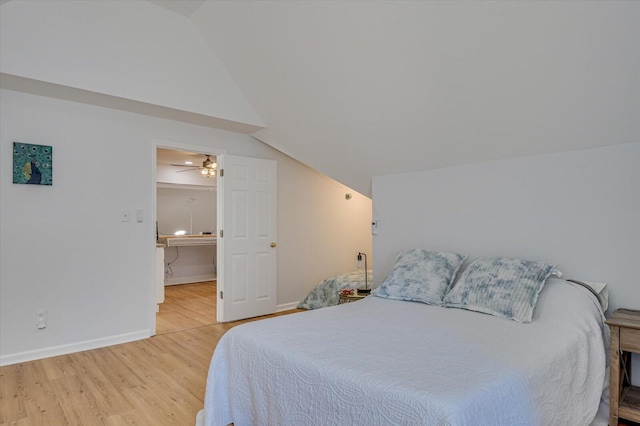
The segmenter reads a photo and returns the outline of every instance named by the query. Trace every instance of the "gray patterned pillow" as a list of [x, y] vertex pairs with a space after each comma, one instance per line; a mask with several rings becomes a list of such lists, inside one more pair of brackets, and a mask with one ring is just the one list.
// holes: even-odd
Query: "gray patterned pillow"
[[554, 270], [554, 266], [546, 263], [525, 260], [493, 257], [494, 258], [480, 258], [471, 263], [464, 272], [461, 277], [444, 299], [445, 306], [470, 310], [481, 312], [523, 323], [530, 323], [539, 293], [542, 289], [547, 279]]
[[381, 286], [372, 291], [372, 294], [379, 297], [399, 300], [416, 301], [434, 305], [443, 305], [443, 298], [452, 283], [459, 268], [468, 256], [453, 253], [441, 252], [422, 249], [410, 249], [399, 253], [393, 270], [385, 280]]

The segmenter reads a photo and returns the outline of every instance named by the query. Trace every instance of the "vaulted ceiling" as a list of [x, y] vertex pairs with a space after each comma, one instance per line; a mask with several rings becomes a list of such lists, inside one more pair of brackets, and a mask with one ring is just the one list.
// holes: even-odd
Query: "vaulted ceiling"
[[371, 195], [372, 176], [416, 171], [482, 161], [640, 141], [640, 2], [618, 1], [596, 2], [554, 1], [500, 2], [488, 1], [269, 1], [149, 0], [154, 3], [189, 19], [266, 126], [251, 135], [366, 195]]
[[322, 2], [205, 2], [189, 16], [267, 126], [253, 136], [368, 195], [372, 176], [428, 169], [465, 163], [636, 141], [640, 139], [640, 2], [358, 2], [354, 1]]

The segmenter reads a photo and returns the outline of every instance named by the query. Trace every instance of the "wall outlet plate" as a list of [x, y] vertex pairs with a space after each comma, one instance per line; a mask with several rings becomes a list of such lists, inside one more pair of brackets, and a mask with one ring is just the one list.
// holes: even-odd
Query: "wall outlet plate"
[[40, 310], [36, 312], [37, 318], [37, 325], [36, 325], [38, 329], [42, 329], [46, 328], [47, 324], [47, 311], [45, 310]]

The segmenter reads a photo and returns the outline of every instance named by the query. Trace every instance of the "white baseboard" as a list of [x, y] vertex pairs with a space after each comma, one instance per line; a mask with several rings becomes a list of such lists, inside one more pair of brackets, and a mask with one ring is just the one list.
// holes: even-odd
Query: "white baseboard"
[[[69, 344], [50, 347], [0, 356], [0, 367], [3, 366], [16, 364], [45, 358], [73, 353], [88, 350], [145, 339], [151, 337], [150, 330], [141, 330], [139, 331], [98, 339], [91, 340]], [[295, 309], [299, 301], [289, 303], [276, 306], [276, 312], [280, 312]], [[209, 281], [216, 278], [210, 278], [210, 276], [204, 276], [209, 278], [199, 280], [194, 282]]]
[[0, 366], [4, 366], [46, 358], [56, 356], [62, 355], [114, 345], [139, 340], [145, 339], [150, 337], [150, 330], [141, 330], [135, 332], [86, 341], [22, 352], [0, 356]]
[[277, 305], [276, 310], [276, 312], [281, 312], [289, 310], [296, 309], [299, 302], [300, 301], [295, 301], [297, 302], [286, 303], [288, 304]]
[[206, 275], [189, 276], [175, 277], [169, 277], [165, 278], [165, 286], [192, 283], [196, 283], [200, 282], [216, 280], [216, 274], [208, 274]]

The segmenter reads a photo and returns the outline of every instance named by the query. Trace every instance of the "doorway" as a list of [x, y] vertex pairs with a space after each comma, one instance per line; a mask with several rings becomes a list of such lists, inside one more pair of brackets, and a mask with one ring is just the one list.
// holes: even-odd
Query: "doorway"
[[223, 256], [217, 249], [218, 204], [217, 161], [221, 153], [195, 146], [156, 141], [154, 148], [155, 157], [154, 190], [153, 204], [156, 227], [156, 305], [153, 322], [155, 334], [162, 334], [216, 323], [217, 307], [217, 275], [218, 265]]
[[[216, 215], [217, 225], [216, 234], [188, 235], [185, 228], [183, 235], [175, 235], [168, 246], [187, 241], [190, 246], [193, 240], [214, 239], [216, 244], [216, 254], [212, 256], [216, 273], [216, 322], [227, 322], [269, 314], [276, 313], [277, 192], [277, 169], [276, 160], [253, 158], [227, 154], [223, 151], [207, 150], [202, 147], [165, 142], [154, 140], [152, 144], [152, 220], [157, 222], [157, 183], [159, 174], [157, 156], [160, 148], [184, 152], [189, 152], [217, 158], [221, 164], [220, 177], [224, 176], [224, 181], [216, 179]], [[156, 246], [155, 286], [150, 289], [150, 329], [150, 335], [156, 335], [156, 316], [157, 306], [164, 298], [157, 297], [164, 291], [164, 270], [157, 265], [164, 265], [164, 260], [158, 262], [159, 253], [165, 254]], [[188, 232], [197, 232], [190, 223]], [[156, 226], [155, 239], [160, 235]]]

